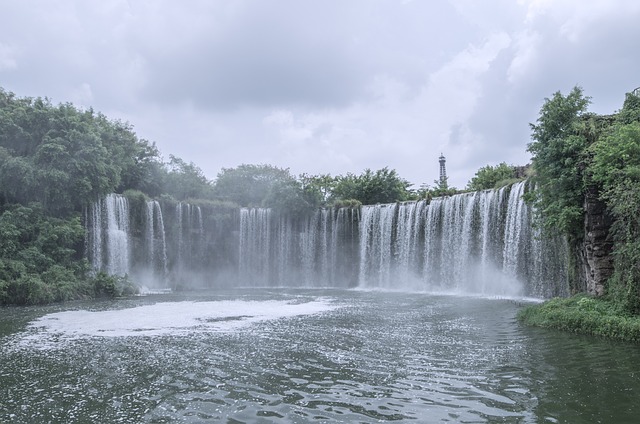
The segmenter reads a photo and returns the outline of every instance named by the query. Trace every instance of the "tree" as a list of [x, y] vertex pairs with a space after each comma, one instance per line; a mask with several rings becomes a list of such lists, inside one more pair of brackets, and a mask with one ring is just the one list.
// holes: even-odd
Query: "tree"
[[312, 211], [320, 206], [320, 200], [313, 191], [305, 190], [300, 182], [295, 180], [290, 180], [276, 181], [270, 188], [262, 203], [262, 206], [271, 208], [292, 214], [303, 214]]
[[151, 176], [158, 174], [159, 164], [157, 149], [146, 141], [139, 141], [129, 124], [108, 120], [104, 115], [88, 110], [80, 110], [68, 103], [53, 106], [48, 99], [18, 98], [0, 88], [0, 182], [0, 195], [8, 201], [21, 203], [40, 202], [47, 211], [58, 216], [65, 216], [81, 211], [84, 206], [109, 193], [127, 188], [152, 189]]
[[223, 168], [218, 175], [213, 187], [214, 196], [222, 200], [231, 201], [241, 206], [264, 206], [265, 200], [271, 191], [272, 187], [277, 184], [282, 186], [282, 187], [296, 183], [296, 179], [290, 174], [289, 169], [283, 169], [270, 165], [261, 165], [243, 164], [235, 168]]
[[560, 229], [566, 234], [577, 238], [581, 237], [583, 220], [584, 174], [587, 160], [586, 151], [588, 139], [579, 129], [582, 120], [585, 116], [590, 99], [584, 96], [580, 87], [574, 87], [566, 97], [559, 92], [554, 93], [551, 99], [546, 98], [536, 124], [531, 124], [533, 142], [528, 145], [528, 151], [533, 154], [532, 162], [536, 174], [535, 178], [536, 186], [534, 202], [536, 209], [544, 218], [543, 223], [548, 228]]
[[170, 155], [170, 160], [167, 166], [168, 171], [165, 177], [165, 181], [163, 187], [163, 191], [178, 200], [197, 199], [211, 199], [213, 188], [210, 181], [204, 175], [201, 169], [192, 162], [188, 163], [176, 156]]
[[407, 181], [399, 177], [395, 170], [390, 170], [386, 167], [374, 172], [368, 169], [358, 176], [349, 173], [344, 176], [337, 177], [335, 187], [333, 188], [332, 201], [341, 200], [343, 201], [351, 199], [358, 200], [363, 204], [368, 205], [379, 203], [389, 203], [400, 201], [408, 200], [412, 194], [409, 188], [411, 184]]
[[336, 185], [337, 179], [328, 174], [313, 175], [303, 174], [299, 177], [303, 189], [309, 197], [316, 199], [317, 203], [320, 204], [325, 205], [331, 196]]
[[514, 178], [514, 167], [503, 162], [495, 166], [488, 165], [479, 169], [467, 185], [467, 190], [477, 191], [496, 188], [496, 184], [502, 181]]
[[590, 152], [593, 156], [589, 171], [593, 179], [601, 188], [601, 195], [614, 218], [612, 230], [614, 241], [614, 272], [609, 282], [609, 293], [617, 300], [624, 310], [632, 314], [640, 315], [640, 213], [640, 140], [640, 97], [633, 93], [629, 93], [621, 110], [609, 132], [597, 140], [590, 148]]

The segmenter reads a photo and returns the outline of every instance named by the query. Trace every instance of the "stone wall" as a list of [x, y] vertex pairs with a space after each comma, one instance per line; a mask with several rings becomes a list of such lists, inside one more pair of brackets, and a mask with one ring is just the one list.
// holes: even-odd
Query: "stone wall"
[[589, 187], [586, 192], [584, 204], [585, 215], [584, 222], [584, 229], [585, 235], [584, 244], [585, 268], [586, 288], [588, 293], [599, 296], [604, 294], [607, 280], [613, 274], [613, 265], [612, 250], [613, 244], [610, 235], [610, 231], [612, 220], [603, 201], [599, 200], [597, 188]]

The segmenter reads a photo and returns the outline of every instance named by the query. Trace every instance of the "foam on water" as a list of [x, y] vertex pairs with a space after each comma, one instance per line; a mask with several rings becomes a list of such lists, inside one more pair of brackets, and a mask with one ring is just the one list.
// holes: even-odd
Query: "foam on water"
[[242, 300], [165, 302], [125, 309], [101, 311], [75, 310], [48, 314], [31, 322], [19, 343], [22, 347], [51, 348], [62, 342], [94, 337], [129, 337], [152, 336], [185, 336], [200, 332], [226, 332], [235, 331], [258, 322], [298, 316], [316, 314], [333, 310], [339, 307], [327, 298], [319, 298], [309, 302], [272, 300], [266, 301], [246, 301]]

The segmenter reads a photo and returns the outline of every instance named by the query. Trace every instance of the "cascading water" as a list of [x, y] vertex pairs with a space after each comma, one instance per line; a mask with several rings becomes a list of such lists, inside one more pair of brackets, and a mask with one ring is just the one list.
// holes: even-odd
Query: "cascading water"
[[129, 206], [126, 198], [116, 194], [110, 194], [104, 199], [93, 204], [86, 215], [88, 229], [87, 234], [87, 252], [92, 265], [95, 271], [104, 271], [113, 275], [126, 275], [130, 270], [129, 217]]
[[[242, 208], [240, 211], [240, 245], [239, 265], [240, 273], [243, 283], [252, 286], [269, 286], [270, 266], [271, 230], [271, 217], [272, 213], [270, 209], [258, 208], [252, 209]], [[286, 254], [281, 251], [280, 260], [286, 260]]]
[[[566, 294], [566, 274], [562, 258], [565, 250], [561, 240], [533, 231], [530, 208], [522, 199], [526, 186], [525, 181], [499, 190], [470, 193], [433, 199], [428, 206], [423, 202], [398, 205], [395, 217], [384, 212], [394, 209], [394, 205], [363, 206], [360, 269], [360, 286], [387, 288], [416, 288], [416, 279], [422, 281], [417, 286], [423, 289], [498, 295], [525, 295], [543, 297]], [[416, 247], [423, 243], [422, 266]], [[423, 229], [424, 240], [415, 239], [418, 229]], [[374, 274], [370, 273], [372, 268], [382, 270]], [[411, 210], [420, 210], [415, 215]]]
[[397, 204], [385, 204], [384, 205], [368, 206], [362, 206], [362, 218], [360, 224], [360, 264], [359, 285], [363, 287], [388, 287], [391, 283], [390, 278], [392, 273], [391, 268], [392, 259], [393, 227]]
[[357, 254], [355, 254], [357, 233], [352, 227], [358, 223], [353, 219], [354, 211], [346, 209], [330, 209], [318, 210], [309, 216], [299, 217], [277, 214], [268, 209], [260, 208], [243, 208], [240, 212], [240, 225], [239, 264], [241, 284], [255, 287], [274, 286], [301, 287], [342, 287], [353, 286], [354, 271], [357, 267]]
[[147, 266], [152, 272], [156, 278], [164, 279], [167, 275], [168, 271], [167, 264], [167, 250], [166, 237], [163, 217], [161, 208], [159, 202], [154, 200], [147, 201], [146, 229], [147, 251], [148, 261]]
[[[358, 208], [320, 209], [310, 214], [297, 215], [263, 208], [241, 208], [237, 230], [231, 228], [232, 220], [219, 225], [217, 215], [208, 216], [206, 227], [201, 208], [187, 203], [177, 203], [164, 218], [162, 204], [156, 201], [136, 202], [131, 212], [126, 198], [112, 194], [86, 210], [85, 219], [88, 227], [86, 251], [94, 269], [116, 274], [134, 273], [136, 277], [153, 277], [152, 281], [144, 281], [151, 287], [165, 287], [164, 281], [187, 287], [198, 277], [203, 284], [229, 285], [237, 283], [229, 268], [237, 263], [239, 285], [254, 287], [352, 287], [440, 291], [494, 295], [520, 295], [547, 297], [567, 294], [566, 281], [566, 242], [559, 238], [545, 236], [532, 224], [532, 209], [521, 199], [528, 186], [523, 182], [499, 189], [412, 202], [366, 206]], [[221, 268], [226, 274], [216, 274]]]
[[203, 218], [200, 206], [195, 206], [188, 203], [179, 202], [175, 207], [176, 249], [176, 255], [174, 267], [179, 273], [183, 273], [187, 270], [192, 270], [201, 268], [201, 263], [203, 259], [204, 241], [205, 240]]
[[[273, 213], [267, 209], [242, 209], [240, 224], [240, 261], [241, 279], [251, 285], [310, 286], [357, 286], [367, 288], [432, 290], [493, 295], [520, 295], [547, 297], [566, 294], [566, 268], [564, 260], [565, 248], [562, 239], [544, 236], [533, 227], [530, 207], [522, 199], [527, 183], [521, 182], [510, 187], [433, 199], [430, 203], [424, 201], [362, 206], [358, 217], [351, 209], [321, 210], [309, 217], [296, 220]], [[344, 218], [351, 212], [351, 220]]]

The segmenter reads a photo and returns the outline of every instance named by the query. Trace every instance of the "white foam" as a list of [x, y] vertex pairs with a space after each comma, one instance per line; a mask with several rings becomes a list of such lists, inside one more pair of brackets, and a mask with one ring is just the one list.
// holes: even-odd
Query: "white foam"
[[177, 335], [189, 335], [195, 332], [215, 332], [236, 331], [241, 328], [262, 321], [321, 313], [338, 308], [330, 299], [322, 298], [303, 303], [271, 300], [267, 301], [247, 301], [239, 300], [196, 302], [192, 301], [174, 302], [165, 302], [125, 309], [101, 311], [92, 311], [82, 310], [59, 312], [46, 315], [30, 323], [21, 344], [27, 344], [33, 347], [44, 347], [52, 341], [74, 340], [92, 337], [127, 337]]

